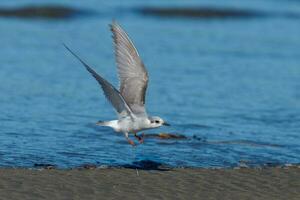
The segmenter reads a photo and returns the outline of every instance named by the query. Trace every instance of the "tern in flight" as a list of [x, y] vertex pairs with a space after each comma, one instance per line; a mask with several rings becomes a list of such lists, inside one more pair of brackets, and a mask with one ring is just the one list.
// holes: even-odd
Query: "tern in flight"
[[143, 141], [143, 135], [138, 137], [137, 133], [143, 130], [157, 128], [163, 125], [170, 126], [162, 118], [155, 116], [148, 116], [145, 107], [145, 95], [148, 83], [148, 73], [133, 43], [127, 34], [117, 22], [113, 21], [114, 22], [109, 26], [113, 34], [113, 38], [115, 51], [115, 55], [120, 86], [119, 91], [110, 83], [97, 73], [77, 55], [64, 44], [65, 48], [79, 60], [97, 81], [102, 88], [105, 96], [117, 112], [118, 119], [110, 121], [99, 121], [96, 125], [103, 126], [107, 126], [112, 128], [117, 132], [123, 132], [127, 140], [131, 145], [135, 145], [133, 141], [129, 139], [129, 133], [133, 133], [141, 144]]

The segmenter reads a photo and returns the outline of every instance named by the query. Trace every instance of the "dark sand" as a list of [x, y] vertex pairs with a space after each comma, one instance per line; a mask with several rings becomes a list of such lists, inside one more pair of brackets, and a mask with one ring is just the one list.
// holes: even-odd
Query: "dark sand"
[[175, 169], [168, 171], [153, 171], [139, 170], [137, 175], [136, 169], [85, 169], [59, 170], [55, 169], [51, 170], [7, 169], [0, 169], [0, 199], [28, 199], [32, 200], [37, 199], [108, 199], [231, 199], [273, 199], [300, 199], [300, 168], [294, 167], [287, 168], [243, 169]]

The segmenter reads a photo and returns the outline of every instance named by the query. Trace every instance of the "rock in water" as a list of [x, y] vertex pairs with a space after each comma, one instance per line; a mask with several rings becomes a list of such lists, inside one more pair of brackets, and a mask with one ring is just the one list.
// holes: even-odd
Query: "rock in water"
[[70, 18], [75, 16], [82, 15], [92, 14], [92, 12], [85, 10], [81, 10], [69, 7], [52, 5], [45, 5], [43, 6], [28, 6], [17, 8], [0, 8], [0, 16], [5, 17], [9, 17], [30, 18], [50, 18], [48, 19]]
[[144, 137], [152, 138], [163, 139], [187, 139], [187, 137], [183, 135], [175, 133], [159, 133], [157, 134], [145, 134]]
[[143, 8], [138, 8], [137, 11], [142, 14], [149, 15], [164, 17], [175, 17], [196, 18], [229, 18], [229, 17], [233, 18], [250, 17], [254, 17], [263, 15], [263, 13], [257, 11], [245, 10], [241, 9], [219, 8], [202, 7], [196, 8], [197, 7], [189, 8], [171, 7], [167, 8], [153, 7], [141, 7]]

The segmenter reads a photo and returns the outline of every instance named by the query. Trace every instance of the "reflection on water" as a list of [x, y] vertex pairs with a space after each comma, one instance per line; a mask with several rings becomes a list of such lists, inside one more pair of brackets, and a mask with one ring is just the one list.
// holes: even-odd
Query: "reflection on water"
[[[171, 166], [222, 167], [239, 165], [242, 159], [253, 165], [260, 165], [266, 163], [300, 163], [299, 130], [300, 92], [300, 58], [299, 19], [277, 15], [264, 18], [222, 19], [201, 19], [163, 18], [139, 15], [132, 9], [141, 6], [168, 6], [160, 1], [154, 1], [148, 4], [135, 1], [121, 5], [116, 0], [103, 3], [91, 0], [80, 4], [67, 1], [60, 1], [61, 5], [79, 7], [100, 13], [90, 17], [77, 17], [71, 20], [45, 20], [14, 18], [0, 18], [0, 26], [5, 28], [0, 33], [0, 41], [2, 49], [0, 56], [0, 111], [0, 166], [24, 166], [45, 165], [61, 167], [76, 167], [88, 163], [92, 165], [126, 166], [146, 160]], [[111, 129], [94, 125], [97, 121], [114, 119], [115, 115], [96, 83], [78, 62], [66, 52], [61, 43], [65, 42], [100, 73], [117, 86], [117, 80], [111, 39], [108, 25], [113, 18], [118, 20], [128, 32], [135, 43], [149, 71], [150, 79], [147, 97], [147, 109], [150, 114], [160, 116], [170, 122], [172, 126], [146, 132], [145, 143], [134, 148], [128, 145], [122, 134], [114, 133]], [[269, 13], [300, 13], [299, 6], [293, 6], [298, 2], [290, 1], [228, 1], [226, 5], [218, 0], [205, 2], [209, 6], [239, 7], [245, 10], [256, 10]], [[171, 6], [201, 6], [196, 0], [186, 4], [176, 0]], [[158, 133], [171, 133], [181, 137], [161, 137]], [[1, 1], [0, 6], [15, 6], [12, 1]]]

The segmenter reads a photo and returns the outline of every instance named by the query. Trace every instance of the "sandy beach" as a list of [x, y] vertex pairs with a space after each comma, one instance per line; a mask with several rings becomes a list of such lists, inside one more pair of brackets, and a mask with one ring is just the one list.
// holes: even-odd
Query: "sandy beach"
[[168, 171], [124, 169], [81, 169], [63, 170], [55, 169], [49, 170], [45, 169], [41, 170], [33, 169], [0, 169], [0, 200], [9, 199], [52, 199], [124, 199], [265, 199], [287, 199], [291, 200], [300, 198], [300, 168], [296, 167], [290, 167], [288, 168], [241, 169], [173, 169]]

